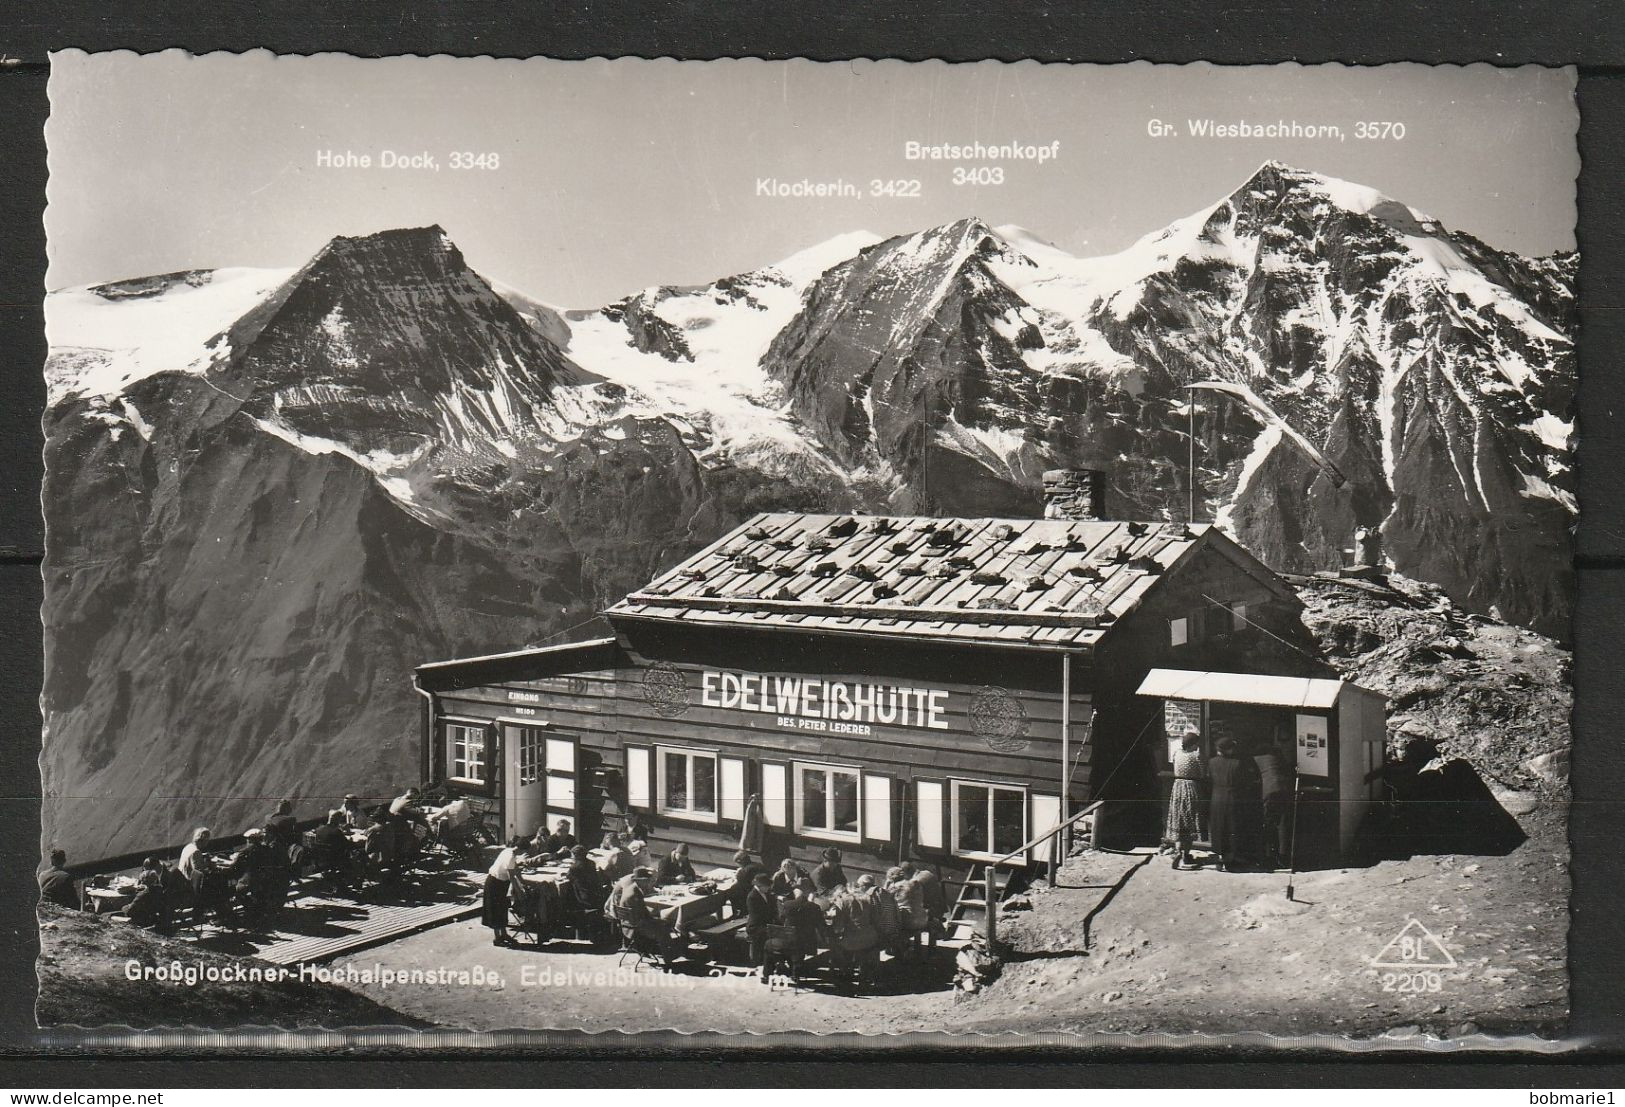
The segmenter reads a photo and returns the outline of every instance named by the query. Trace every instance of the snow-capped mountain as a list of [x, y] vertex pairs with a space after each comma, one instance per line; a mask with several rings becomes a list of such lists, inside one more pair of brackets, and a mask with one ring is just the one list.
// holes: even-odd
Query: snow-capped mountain
[[797, 314], [806, 290], [826, 271], [877, 240], [867, 232], [853, 232], [806, 249], [775, 264], [698, 287], [649, 287], [598, 310], [567, 313], [570, 334], [565, 349], [573, 359], [629, 390], [629, 401], [643, 415], [669, 417], [680, 427], [701, 461], [723, 460], [789, 476], [811, 473], [842, 476], [847, 472], [790, 413], [783, 386], [763, 368], [762, 359], [772, 341]]
[[1216, 384], [1197, 391], [1197, 514], [1223, 522], [1267, 562], [1299, 572], [1337, 565], [1357, 525], [1380, 527], [1396, 569], [1443, 585], [1465, 606], [1565, 635], [1569, 610], [1568, 533], [1575, 512], [1570, 448], [1574, 386], [1572, 256], [1536, 260], [1498, 252], [1372, 190], [1270, 163], [1229, 197], [1109, 258], [1075, 259], [1017, 228], [1001, 232], [971, 219], [878, 244], [828, 272], [808, 291], [801, 314], [775, 338], [762, 365], [789, 390], [794, 414], [846, 465], [885, 466], [909, 494], [946, 513], [986, 514], [1030, 508], [1038, 471], [1056, 465], [1086, 465], [1107, 471], [1113, 512], [1124, 517], [1184, 517], [1190, 497], [1188, 384]]
[[158, 843], [189, 822], [254, 818], [267, 797], [376, 789], [415, 772], [411, 666], [430, 658], [507, 649], [559, 635], [755, 510], [919, 510], [968, 515], [1035, 512], [1043, 469], [1078, 464], [1107, 471], [1109, 511], [1122, 517], [1184, 518], [1190, 493], [1188, 426], [1196, 423], [1196, 508], [1283, 570], [1335, 566], [1357, 525], [1380, 526], [1394, 567], [1443, 587], [1460, 605], [1566, 636], [1571, 601], [1567, 528], [1572, 524], [1573, 256], [1531, 259], [1497, 251], [1369, 189], [1269, 163], [1228, 197], [1108, 258], [1074, 258], [1030, 231], [967, 219], [882, 241], [858, 232], [701, 287], [651, 286], [603, 307], [564, 309], [474, 272], [439, 227], [336, 239], [297, 270], [201, 270], [65, 290], [49, 296], [46, 604], [49, 831], [81, 855]]

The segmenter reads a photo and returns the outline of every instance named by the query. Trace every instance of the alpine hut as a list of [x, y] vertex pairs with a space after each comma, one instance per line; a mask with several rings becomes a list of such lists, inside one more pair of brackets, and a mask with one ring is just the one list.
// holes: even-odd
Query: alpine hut
[[614, 634], [593, 641], [422, 665], [415, 676], [425, 698], [422, 772], [496, 809], [504, 833], [530, 833], [546, 820], [571, 817], [584, 841], [628, 821], [648, 826], [657, 840], [689, 842], [696, 864], [724, 865], [744, 839], [773, 861], [787, 855], [809, 865], [830, 845], [841, 848], [849, 877], [912, 858], [956, 875], [1020, 850], [1010, 865], [1044, 863], [1054, 844], [1044, 833], [1098, 799], [1096, 840], [1155, 841], [1160, 827], [1159, 774], [1166, 769], [1166, 696], [1178, 700], [1178, 680], [1140, 692], [1152, 670], [1301, 674], [1304, 659], [1285, 646], [1304, 639], [1299, 599], [1279, 577], [1214, 525], [1100, 520], [1090, 479], [1049, 481], [1056, 492], [1047, 519], [988, 519], [762, 513], [676, 565], [603, 612]]

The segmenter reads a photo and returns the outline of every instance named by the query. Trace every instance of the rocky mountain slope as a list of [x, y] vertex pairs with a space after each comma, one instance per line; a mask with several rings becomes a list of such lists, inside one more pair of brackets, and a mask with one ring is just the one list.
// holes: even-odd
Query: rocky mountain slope
[[1389, 731], [1394, 737], [1413, 736], [1435, 743], [1443, 756], [1467, 759], [1494, 788], [1520, 792], [1566, 790], [1572, 704], [1572, 654], [1547, 636], [1465, 612], [1437, 587], [1394, 575], [1379, 584], [1316, 576], [1293, 579], [1305, 604], [1304, 622], [1315, 635], [1321, 653], [1342, 675], [1389, 698]]
[[1196, 409], [1198, 515], [1217, 518], [1271, 563], [1300, 572], [1335, 565], [1356, 523], [1381, 527], [1393, 567], [1439, 586], [1461, 608], [1565, 634], [1569, 600], [1566, 529], [1574, 513], [1567, 450], [1572, 389], [1573, 258], [1531, 260], [1498, 252], [1364, 189], [1268, 164], [1231, 197], [1109, 259], [1074, 259], [1025, 231], [967, 220], [883, 241], [860, 231], [706, 286], [646, 288], [599, 309], [563, 310], [476, 274], [439, 227], [336, 239], [298, 270], [199, 270], [60, 291], [48, 298], [47, 522], [46, 834], [84, 856], [169, 841], [200, 820], [235, 829], [280, 796], [377, 792], [414, 774], [416, 705], [408, 674], [419, 661], [559, 639], [662, 567], [755, 511], [901, 509], [970, 515], [1035, 512], [1039, 472], [1061, 464], [1104, 468], [1114, 515], [1184, 517], [1189, 383], [1214, 382]]

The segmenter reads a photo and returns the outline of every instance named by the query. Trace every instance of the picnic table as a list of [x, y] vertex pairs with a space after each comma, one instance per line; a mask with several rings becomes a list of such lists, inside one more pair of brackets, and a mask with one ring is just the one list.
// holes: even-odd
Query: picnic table
[[656, 915], [679, 931], [687, 929], [698, 919], [718, 913], [723, 905], [731, 899], [734, 884], [731, 876], [726, 882], [715, 882], [715, 891], [695, 892], [690, 885], [678, 884], [657, 888], [655, 892], [645, 897], [645, 903]]
[[[677, 930], [683, 930], [699, 919], [718, 912], [731, 896], [734, 883], [730, 874], [725, 880], [709, 882], [715, 884], [715, 891], [695, 892], [690, 884], [674, 884], [661, 887], [645, 897], [645, 903], [651, 912]], [[569, 863], [561, 861], [549, 861], [523, 869], [520, 874], [521, 881], [528, 883], [550, 882], [561, 884], [567, 880]], [[600, 865], [608, 856], [609, 850], [589, 850], [589, 858]]]
[[139, 886], [131, 880], [127, 885], [117, 882], [113, 886], [103, 887], [86, 887], [85, 892], [90, 911], [97, 914], [108, 914], [115, 913], [132, 902]]

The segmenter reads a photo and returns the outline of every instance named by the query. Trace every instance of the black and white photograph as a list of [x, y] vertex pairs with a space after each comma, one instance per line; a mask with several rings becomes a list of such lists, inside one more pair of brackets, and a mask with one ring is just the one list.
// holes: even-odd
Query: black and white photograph
[[105, 1042], [158, 1029], [283, 1043], [524, 1044], [571, 1033], [661, 1036], [668, 1045], [1034, 1043], [1079, 1050], [1228, 1043], [1378, 1051], [1569, 1050], [1569, 767], [1576, 582], [1576, 71], [1541, 67], [493, 59], [63, 51], [50, 56], [42, 734], [37, 1024]]

